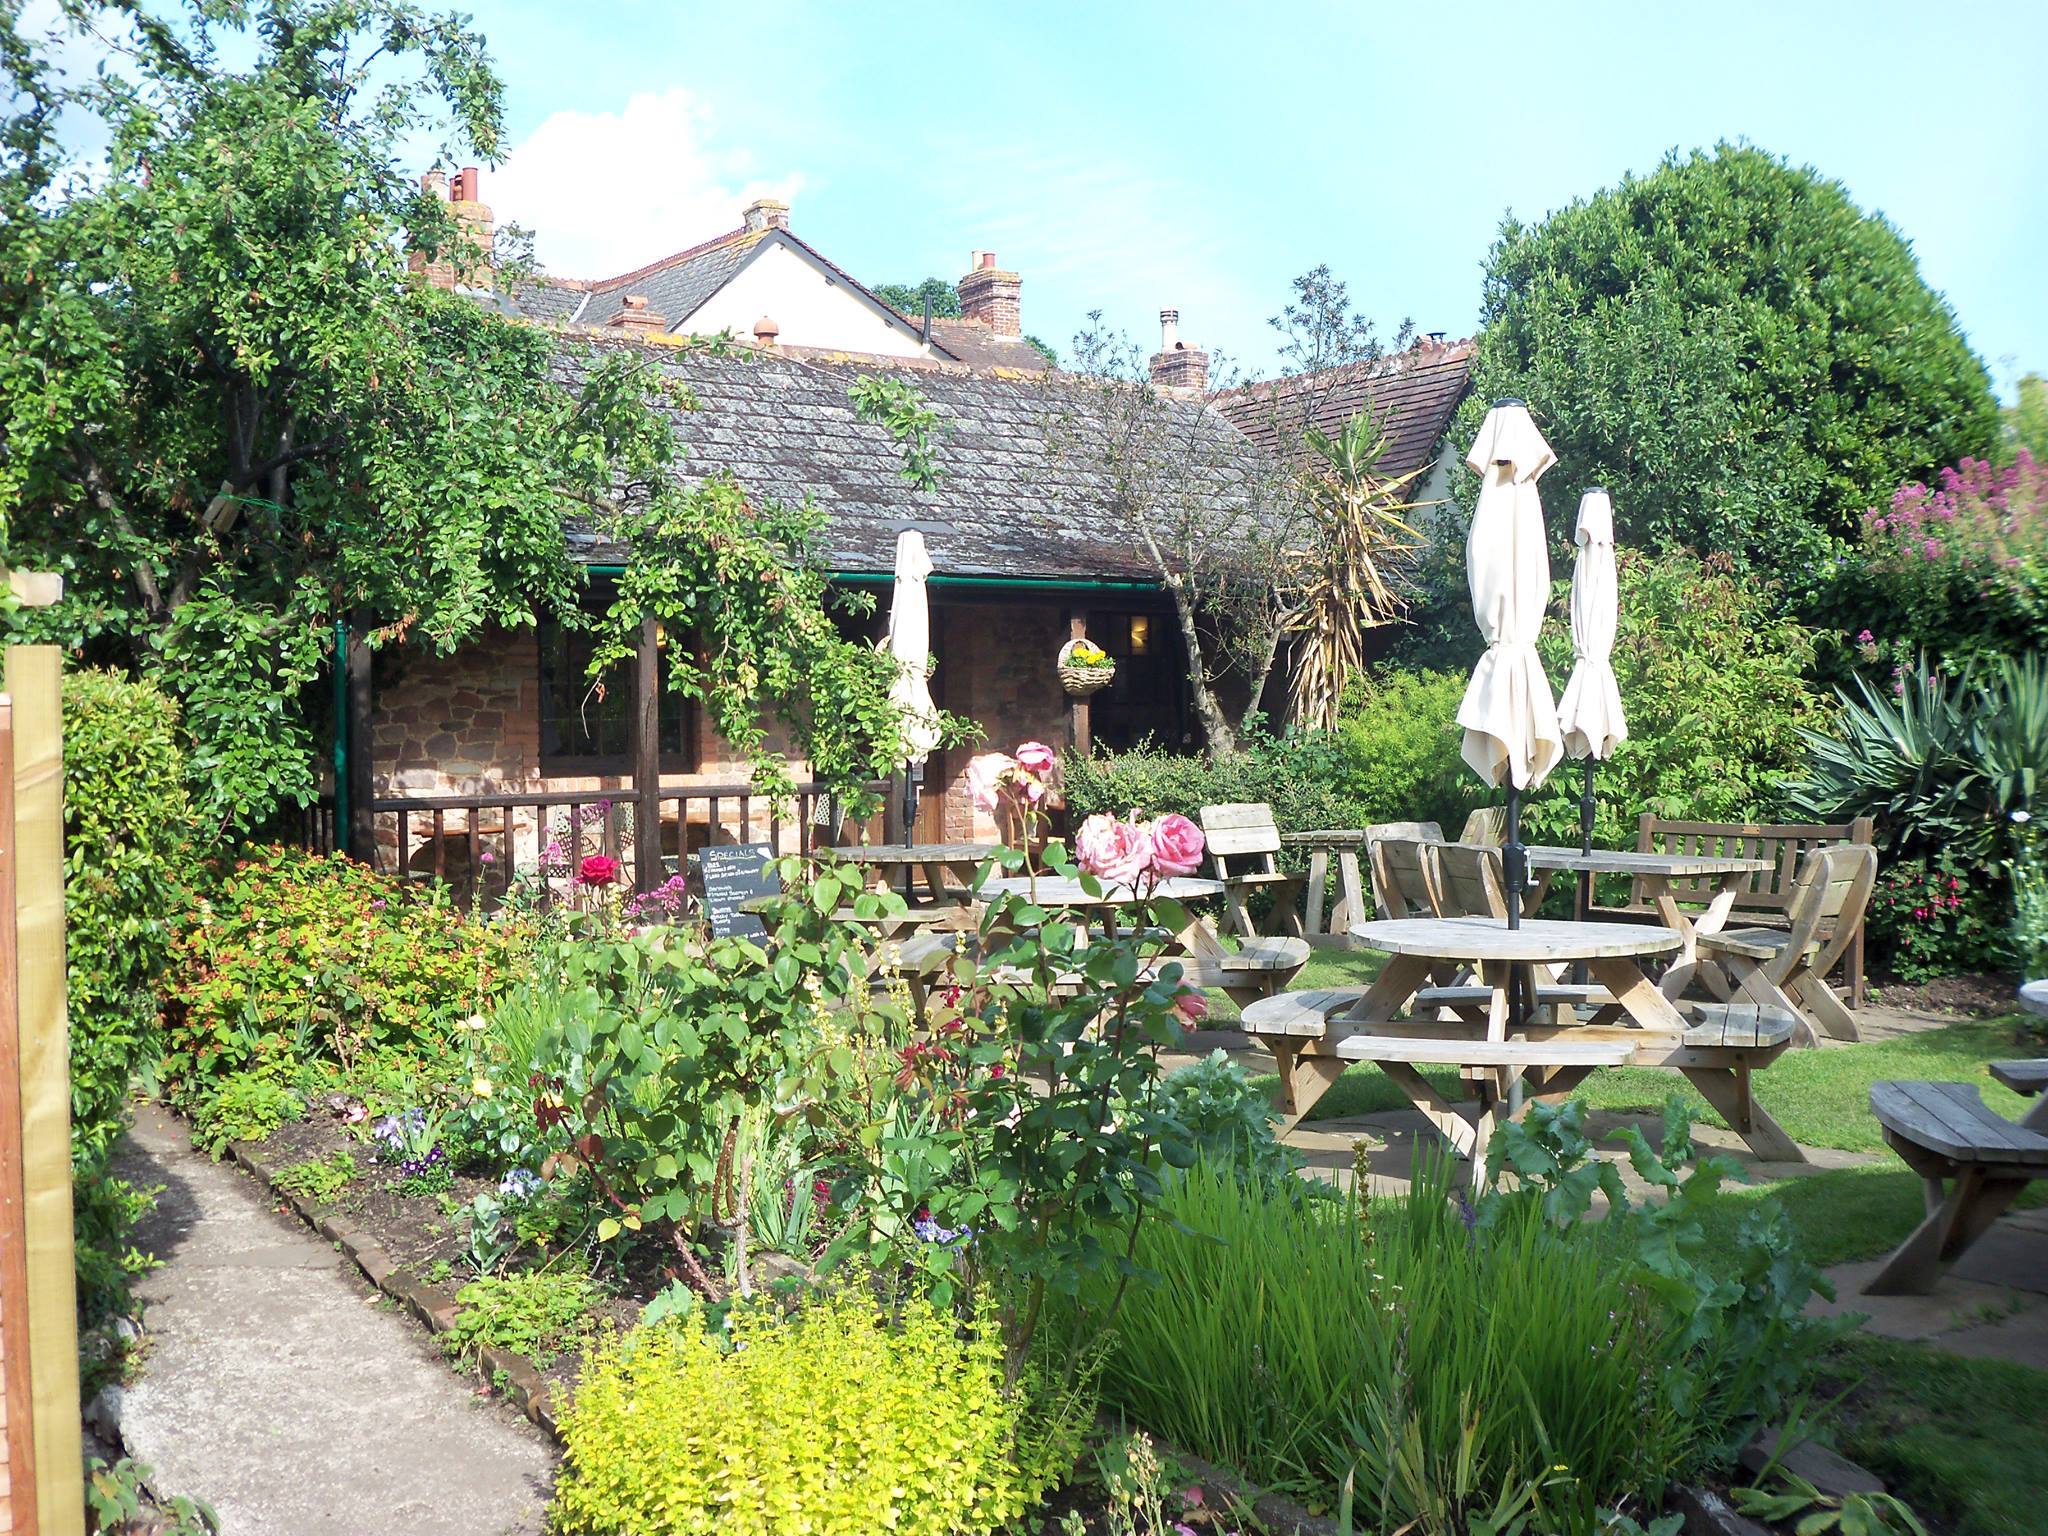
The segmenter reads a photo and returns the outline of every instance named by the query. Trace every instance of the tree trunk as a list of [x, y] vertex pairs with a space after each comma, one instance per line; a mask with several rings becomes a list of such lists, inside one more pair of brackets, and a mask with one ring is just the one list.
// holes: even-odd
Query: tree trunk
[[1187, 656], [1189, 677], [1196, 711], [1202, 726], [1206, 743], [1212, 754], [1234, 753], [1237, 749], [1236, 736], [1209, 684], [1195, 612], [1182, 583], [1170, 579], [1167, 584], [1172, 596]]

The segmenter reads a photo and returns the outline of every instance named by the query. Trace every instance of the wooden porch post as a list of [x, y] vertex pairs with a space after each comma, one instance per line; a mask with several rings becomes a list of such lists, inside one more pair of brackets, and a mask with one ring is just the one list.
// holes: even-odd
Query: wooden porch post
[[650, 617], [642, 620], [635, 658], [631, 744], [635, 798], [637, 807], [634, 846], [634, 875], [636, 887], [644, 893], [663, 884], [664, 872], [660, 842], [660, 765], [659, 706], [661, 683], [659, 669], [657, 621]]
[[372, 653], [367, 643], [364, 617], [360, 612], [350, 617], [345, 645], [349, 825], [336, 831], [349, 857], [372, 864], [376, 858], [374, 809], [374, 745], [372, 721]]
[[[1085, 756], [1091, 751], [1091, 725], [1089, 700], [1085, 697], [1068, 695], [1069, 745], [1075, 753]], [[1085, 608], [1073, 607], [1068, 610], [1070, 640], [1086, 639], [1088, 613]]]

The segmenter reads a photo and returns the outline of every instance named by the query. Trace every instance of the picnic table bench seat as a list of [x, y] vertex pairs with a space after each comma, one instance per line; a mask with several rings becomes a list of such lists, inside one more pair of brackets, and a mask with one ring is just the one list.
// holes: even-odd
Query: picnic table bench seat
[[1354, 1034], [1338, 1039], [1331, 1048], [1334, 1054], [1349, 1061], [1450, 1065], [1475, 1068], [1512, 1067], [1517, 1068], [1590, 1067], [1626, 1065], [1634, 1058], [1634, 1046], [1623, 1038], [1604, 1041], [1518, 1039], [1497, 1041], [1467, 1037], [1443, 1038], [1404, 1035]]
[[[1785, 930], [1755, 927], [1724, 930], [1700, 939], [1701, 948], [1737, 954], [1760, 962], [1778, 958], [1792, 943], [1793, 935]], [[1808, 937], [1803, 946], [1803, 952], [1808, 955], [1817, 954], [1822, 945], [1817, 937]]]
[[2033, 1178], [2048, 1177], [2048, 1136], [2007, 1119], [1983, 1105], [1978, 1088], [1970, 1083], [1885, 1081], [1873, 1085], [1868, 1099], [1888, 1145], [1924, 1180], [1927, 1216], [1863, 1288], [1865, 1294], [1928, 1294], [1944, 1272], [1996, 1220]]
[[2048, 1058], [1997, 1061], [1989, 1064], [1988, 1069], [1991, 1076], [2004, 1086], [2024, 1097], [2033, 1097], [2048, 1090]]

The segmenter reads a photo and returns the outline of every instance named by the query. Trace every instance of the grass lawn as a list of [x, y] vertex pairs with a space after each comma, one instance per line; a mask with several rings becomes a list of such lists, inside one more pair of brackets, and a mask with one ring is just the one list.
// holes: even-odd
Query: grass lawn
[[1959, 1536], [2048, 1536], [2048, 1403], [2048, 1374], [2012, 1362], [1961, 1357], [1922, 1345], [1857, 1335], [1841, 1341], [1827, 1363], [1826, 1373], [1850, 1392], [1827, 1417], [1841, 1451], [1883, 1477], [1919, 1514], [1936, 1519]]

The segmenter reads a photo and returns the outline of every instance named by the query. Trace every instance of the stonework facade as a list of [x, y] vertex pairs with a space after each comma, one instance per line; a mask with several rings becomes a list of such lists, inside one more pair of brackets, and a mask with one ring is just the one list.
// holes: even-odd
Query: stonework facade
[[[551, 774], [542, 761], [540, 647], [534, 630], [497, 631], [444, 657], [420, 650], [388, 651], [377, 657], [372, 715], [373, 786], [377, 799], [587, 793], [591, 799], [573, 828], [568, 808], [515, 807], [477, 812], [477, 841], [486, 862], [504, 867], [499, 851], [509, 834], [512, 861], [520, 870], [534, 865], [548, 841], [575, 845], [575, 854], [630, 846], [631, 774]], [[1070, 634], [1070, 612], [1060, 605], [992, 603], [934, 604], [934, 698], [942, 708], [980, 724], [986, 741], [933, 755], [915, 835], [945, 840], [990, 841], [997, 833], [992, 819], [973, 808], [966, 786], [966, 762], [980, 750], [1010, 750], [1026, 739], [1068, 745], [1071, 713], [1054, 671], [1057, 652]], [[665, 852], [690, 851], [708, 841], [767, 841], [774, 810], [758, 796], [746, 808], [729, 795], [715, 808], [695, 800], [662, 832]], [[696, 768], [661, 775], [664, 789], [745, 785], [752, 769], [692, 710], [685, 756]], [[407, 817], [408, 865], [439, 858], [444, 868], [469, 866], [469, 811], [446, 811], [437, 848], [431, 813], [414, 811]], [[386, 811], [376, 817], [380, 861], [395, 867], [399, 835], [397, 813]], [[792, 818], [782, 818], [782, 844], [794, 850], [799, 832]], [[792, 776], [805, 780], [808, 765], [791, 758]], [[770, 735], [771, 750], [786, 750], [786, 734]]]

